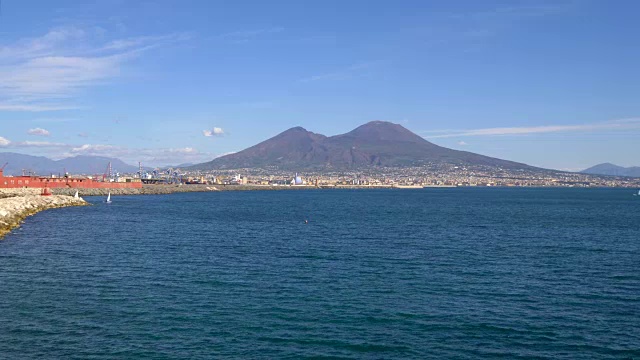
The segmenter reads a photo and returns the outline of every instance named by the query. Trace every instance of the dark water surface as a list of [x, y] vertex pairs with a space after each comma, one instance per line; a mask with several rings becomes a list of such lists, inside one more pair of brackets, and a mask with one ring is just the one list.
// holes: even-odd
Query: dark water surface
[[640, 200], [628, 190], [542, 189], [428, 189], [420, 190], [353, 190], [192, 193], [160, 196], [114, 197], [111, 205], [101, 204], [101, 198], [90, 198], [96, 206], [50, 210], [29, 218], [23, 227], [0, 241], [0, 357], [11, 359], [34, 358], [120, 359], [283, 358], [349, 358], [396, 359], [457, 358], [640, 359]]

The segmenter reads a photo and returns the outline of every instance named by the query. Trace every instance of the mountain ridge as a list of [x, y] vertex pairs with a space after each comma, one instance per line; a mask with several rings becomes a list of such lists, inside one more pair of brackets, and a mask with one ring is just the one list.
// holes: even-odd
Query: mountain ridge
[[501, 167], [513, 169], [537, 169], [525, 164], [490, 157], [469, 152], [450, 149], [434, 144], [398, 124], [382, 121], [371, 121], [356, 128], [349, 132], [329, 137], [311, 132], [299, 126], [288, 129], [262, 142], [235, 153], [216, 158], [211, 161], [188, 167], [192, 170], [213, 170], [251, 168], [272, 168], [307, 170], [312, 169], [354, 169], [370, 167], [404, 167], [417, 166], [433, 163], [442, 163], [462, 165], [469, 164]]
[[621, 176], [632, 177], [640, 177], [640, 167], [636, 166], [628, 167], [624, 167], [620, 166], [610, 163], [602, 163], [593, 166], [579, 172], [585, 174], [598, 175]]
[[81, 155], [57, 160], [53, 160], [43, 156], [35, 156], [11, 152], [0, 152], [0, 165], [8, 163], [4, 171], [6, 175], [21, 175], [23, 169], [27, 172], [31, 172], [39, 175], [60, 174], [66, 171], [72, 174], [84, 174], [88, 175], [104, 173], [109, 162], [111, 162], [114, 172], [128, 173], [137, 172], [138, 168], [135, 166], [127, 164], [119, 159], [106, 157]]

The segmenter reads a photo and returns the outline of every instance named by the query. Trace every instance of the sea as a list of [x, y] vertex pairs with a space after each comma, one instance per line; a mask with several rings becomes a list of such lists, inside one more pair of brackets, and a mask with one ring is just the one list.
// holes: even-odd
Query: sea
[[434, 188], [426, 189], [237, 191], [144, 196], [112, 196], [113, 204], [106, 205], [101, 197], [87, 198], [94, 206], [49, 210], [28, 218], [22, 226], [0, 241], [0, 359], [496, 359], [640, 359], [640, 200], [631, 189]]

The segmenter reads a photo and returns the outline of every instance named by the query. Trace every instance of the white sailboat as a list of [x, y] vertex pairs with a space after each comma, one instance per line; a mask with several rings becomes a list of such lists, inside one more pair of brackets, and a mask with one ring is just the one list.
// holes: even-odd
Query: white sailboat
[[640, 191], [639, 189], [637, 194], [632, 194], [635, 196], [640, 196]]
[[79, 199], [79, 194], [77, 189], [74, 196], [74, 199]]
[[110, 195], [110, 192], [109, 191], [106, 201], [104, 202], [108, 204], [112, 203]]

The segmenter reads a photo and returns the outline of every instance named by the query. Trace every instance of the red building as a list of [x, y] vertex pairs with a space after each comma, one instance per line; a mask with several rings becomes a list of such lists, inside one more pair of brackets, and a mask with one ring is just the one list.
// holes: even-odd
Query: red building
[[57, 178], [53, 177], [25, 176], [15, 176], [5, 177], [1, 168], [0, 171], [0, 188], [42, 188], [46, 187], [51, 188], [103, 188], [107, 189], [124, 188], [142, 188], [142, 184], [139, 179], [132, 179], [126, 182], [108, 182], [98, 181], [87, 178], [61, 177]]

